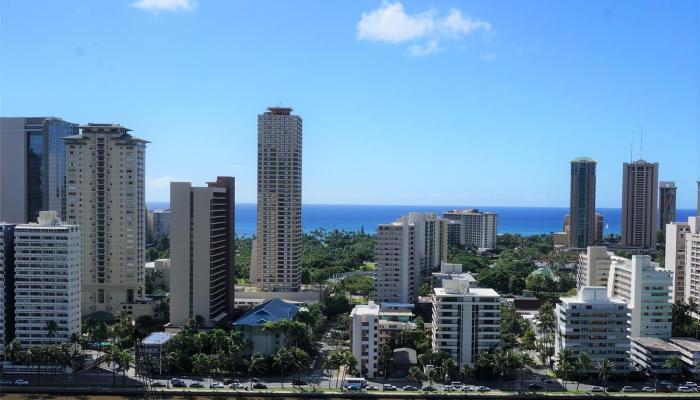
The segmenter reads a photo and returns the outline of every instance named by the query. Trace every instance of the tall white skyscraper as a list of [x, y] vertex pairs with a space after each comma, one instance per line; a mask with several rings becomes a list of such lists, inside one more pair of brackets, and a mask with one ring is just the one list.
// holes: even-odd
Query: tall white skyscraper
[[234, 177], [218, 177], [216, 182], [209, 183], [207, 187], [194, 187], [188, 182], [171, 182], [170, 189], [171, 220], [172, 226], [170, 241], [171, 245], [170, 274], [170, 323], [175, 326], [182, 326], [190, 319], [199, 316], [203, 317], [205, 326], [212, 326], [233, 312], [235, 249], [234, 198]]
[[250, 276], [250, 282], [267, 291], [298, 291], [301, 286], [301, 244], [302, 232], [301, 221], [302, 181], [302, 118], [292, 114], [292, 109], [287, 107], [270, 107], [262, 114], [258, 115], [257, 218], [257, 234], [254, 248], [256, 252], [252, 257]]
[[[15, 284], [14, 303], [15, 338], [24, 346], [30, 346], [62, 343], [68, 340], [72, 333], [80, 334], [81, 304], [80, 292], [81, 272], [81, 243], [79, 226], [73, 225], [66, 225], [61, 222], [55, 211], [40, 211], [37, 223], [17, 225], [14, 231], [14, 280]], [[50, 330], [49, 322], [54, 322], [55, 326]]]
[[106, 312], [114, 315], [121, 311], [127, 311], [135, 317], [152, 312], [152, 306], [141, 301], [144, 291], [145, 235], [145, 153], [147, 141], [128, 134], [130, 129], [117, 124], [90, 124], [80, 127], [82, 134], [66, 137], [67, 173], [66, 184], [67, 222], [80, 226], [82, 238], [82, 312], [84, 316], [100, 311]]

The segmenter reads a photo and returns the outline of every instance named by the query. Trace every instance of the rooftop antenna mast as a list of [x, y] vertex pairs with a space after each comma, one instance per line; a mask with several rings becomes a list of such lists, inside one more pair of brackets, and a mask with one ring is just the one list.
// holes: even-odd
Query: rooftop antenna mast
[[643, 124], [640, 128], [640, 160], [643, 160]]

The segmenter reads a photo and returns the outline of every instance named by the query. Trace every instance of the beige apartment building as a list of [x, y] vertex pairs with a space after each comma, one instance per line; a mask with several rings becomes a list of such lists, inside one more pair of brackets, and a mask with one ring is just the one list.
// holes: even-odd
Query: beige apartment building
[[473, 246], [481, 250], [489, 250], [495, 247], [497, 236], [497, 214], [490, 212], [483, 212], [476, 209], [467, 209], [463, 210], [452, 210], [443, 214], [444, 218], [455, 222], [459, 224], [459, 228], [454, 231], [459, 234], [452, 235], [452, 241], [449, 245], [469, 246]]
[[292, 114], [292, 109], [287, 107], [270, 107], [262, 114], [258, 115], [257, 234], [251, 261], [250, 282], [267, 291], [286, 292], [298, 291], [301, 286], [301, 244], [302, 230], [301, 221], [302, 179], [302, 118]]
[[233, 312], [234, 306], [235, 226], [234, 222], [235, 182], [233, 177], [218, 177], [215, 182], [208, 183], [208, 187], [194, 187], [188, 182], [171, 182], [170, 188], [171, 222], [170, 299], [170, 325], [181, 326], [191, 319], [201, 316], [204, 320], [204, 325], [210, 327]]
[[411, 212], [392, 223], [378, 225], [376, 234], [377, 242], [375, 250], [377, 266], [376, 295], [375, 300], [380, 303], [412, 303], [418, 300], [418, 292], [422, 278], [426, 278], [447, 259], [447, 221], [439, 218], [435, 214], [427, 213]]
[[665, 268], [673, 272], [674, 276], [673, 295], [673, 301], [685, 301], [686, 272], [686, 249], [687, 245], [686, 236], [692, 233], [699, 233], [691, 228], [691, 221], [686, 222], [671, 222], [665, 226]]
[[658, 171], [659, 167], [658, 163], [650, 163], [643, 160], [639, 160], [631, 163], [624, 163], [623, 171], [622, 214], [621, 227], [622, 245], [646, 249], [655, 249], [657, 241], [657, 223]]
[[97, 312], [105, 312], [115, 315], [121, 311], [127, 311], [135, 317], [152, 313], [152, 304], [144, 300], [145, 228], [146, 216], [144, 178], [146, 141], [131, 135], [129, 129], [117, 124], [91, 124], [80, 126], [83, 134], [66, 137], [66, 219], [68, 223], [80, 226], [82, 245], [82, 312], [84, 316]]
[[694, 301], [700, 305], [700, 216], [688, 218], [689, 233], [688, 231], [685, 236], [685, 284], [684, 293], [686, 302]]

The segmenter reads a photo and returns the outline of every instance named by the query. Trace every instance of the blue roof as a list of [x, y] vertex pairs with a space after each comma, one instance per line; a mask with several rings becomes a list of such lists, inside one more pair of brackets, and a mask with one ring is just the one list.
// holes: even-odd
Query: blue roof
[[147, 336], [143, 341], [143, 345], [161, 345], [171, 339], [175, 334], [168, 332], [155, 332]]
[[285, 319], [293, 319], [301, 307], [278, 298], [273, 298], [251, 309], [234, 322], [234, 326], [261, 326], [268, 322], [274, 322]]

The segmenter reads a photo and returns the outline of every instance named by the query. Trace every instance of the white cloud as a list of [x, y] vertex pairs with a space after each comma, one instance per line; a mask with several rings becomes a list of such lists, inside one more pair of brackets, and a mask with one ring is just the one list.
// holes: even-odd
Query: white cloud
[[408, 50], [411, 55], [416, 56], [424, 56], [437, 53], [443, 49], [438, 46], [437, 40], [432, 40], [424, 45], [416, 44], [409, 46]]
[[165, 11], [191, 11], [197, 6], [196, 0], [139, 0], [131, 4], [134, 7], [144, 10], [156, 12]]
[[463, 15], [459, 9], [450, 9], [446, 16], [442, 17], [433, 9], [415, 14], [407, 14], [401, 2], [397, 1], [393, 3], [384, 0], [378, 9], [368, 12], [363, 12], [360, 20], [357, 25], [357, 31], [358, 39], [372, 41], [385, 42], [395, 44], [413, 42], [408, 48], [409, 53], [415, 56], [433, 54], [442, 50], [440, 43], [446, 40], [457, 40], [480, 31], [486, 34], [492, 33], [492, 25], [488, 22], [468, 16]]

